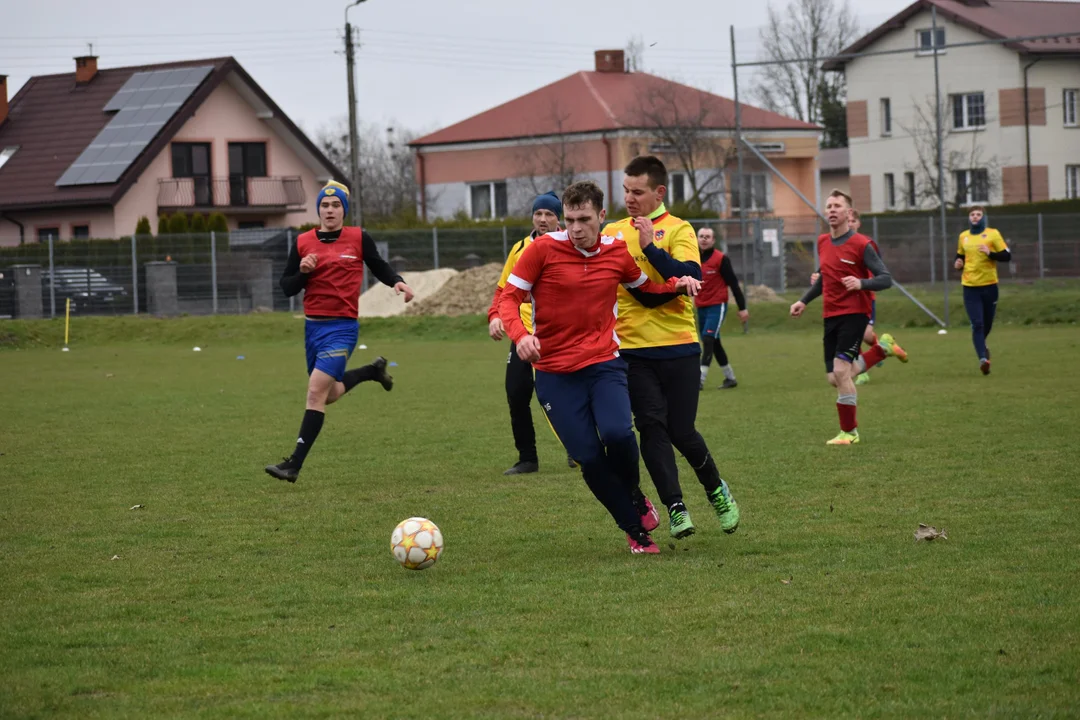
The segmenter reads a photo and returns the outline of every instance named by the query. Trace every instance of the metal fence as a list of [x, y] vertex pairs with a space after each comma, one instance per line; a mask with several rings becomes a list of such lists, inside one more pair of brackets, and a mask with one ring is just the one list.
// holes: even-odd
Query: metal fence
[[[114, 240], [47, 241], [0, 250], [0, 317], [35, 316], [19, 309], [17, 284], [34, 265], [41, 284], [40, 301], [45, 318], [63, 314], [65, 301], [70, 299], [75, 314], [130, 314], [150, 311], [146, 273], [148, 263], [175, 262], [177, 311], [188, 314], [243, 313], [258, 309], [296, 310], [298, 298], [286, 299], [276, 287], [296, 231], [285, 229], [245, 233], [131, 237]], [[743, 285], [765, 285], [779, 292], [805, 287], [815, 266], [815, 237], [825, 229], [813, 218], [750, 218], [743, 220], [690, 219], [694, 228], [713, 227], [719, 245], [730, 257]], [[407, 279], [408, 273], [446, 267], [462, 270], [491, 262], [502, 263], [511, 247], [531, 230], [521, 225], [449, 229], [385, 230], [373, 232], [382, 252]], [[939, 238], [937, 215], [868, 217], [861, 231], [874, 237], [891, 272], [902, 283], [938, 283], [944, 278], [958, 279], [952, 268], [958, 234], [967, 228], [966, 217], [950, 218], [948, 238]], [[1080, 214], [992, 217], [1012, 251], [1013, 261], [999, 270], [1003, 281], [1080, 276]]]

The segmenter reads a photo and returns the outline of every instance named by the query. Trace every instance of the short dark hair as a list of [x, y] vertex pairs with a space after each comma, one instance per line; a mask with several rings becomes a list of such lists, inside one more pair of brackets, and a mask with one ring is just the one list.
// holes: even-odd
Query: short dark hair
[[968, 213], [969, 215], [976, 210], [982, 212], [986, 216], [986, 211], [984, 207], [980, 205], [976, 205], [969, 208]]
[[658, 158], [654, 156], [637, 156], [630, 161], [624, 169], [624, 174], [631, 177], [647, 175], [649, 187], [655, 190], [659, 185], [668, 186], [668, 175], [665, 164]]
[[853, 208], [851, 210], [851, 214], [854, 219], [861, 222], [861, 215], [860, 213], [857, 209]]
[[831, 198], [837, 197], [842, 198], [845, 200], [849, 208], [853, 208], [854, 206], [851, 196], [847, 193], [839, 189], [835, 189], [831, 191], [828, 197]]
[[572, 207], [582, 207], [587, 204], [591, 204], [598, 213], [604, 208], [604, 192], [596, 182], [586, 180], [573, 183], [564, 190], [561, 198], [564, 209]]

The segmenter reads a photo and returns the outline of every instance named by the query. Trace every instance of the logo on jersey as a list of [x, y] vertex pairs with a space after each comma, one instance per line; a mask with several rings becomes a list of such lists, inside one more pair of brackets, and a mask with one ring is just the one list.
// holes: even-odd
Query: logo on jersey
[[341, 253], [340, 258], [347, 259], [357, 259], [357, 257], [352, 255], [342, 254]]
[[843, 258], [840, 258], [841, 262], [852, 265], [858, 264], [854, 261]]
[[665, 230], [661, 229], [656, 231], [654, 237], [655, 241], [660, 241], [664, 238], [665, 234]]

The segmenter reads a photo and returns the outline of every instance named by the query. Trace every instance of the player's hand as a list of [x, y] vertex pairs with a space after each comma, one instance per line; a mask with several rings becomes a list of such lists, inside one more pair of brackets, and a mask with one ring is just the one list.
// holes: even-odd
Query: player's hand
[[810, 284], [813, 285], [817, 283], [820, 278], [820, 273], [811, 273], [810, 280]]
[[489, 336], [496, 341], [502, 340], [505, 336], [505, 330], [501, 318], [497, 317], [489, 322]]
[[955, 262], [953, 267], [957, 270], [962, 270], [964, 266], [964, 259], [958, 258]]
[[311, 253], [302, 258], [300, 265], [300, 272], [306, 274], [311, 272], [316, 268], [318, 257], [315, 253]]
[[691, 297], [695, 296], [699, 293], [701, 286], [701, 282], [691, 276], [682, 276], [676, 283], [676, 289]]
[[978, 247], [979, 251], [987, 255], [989, 255], [991, 251], [990, 247], [985, 244], [983, 244]]
[[643, 250], [654, 242], [654, 230], [652, 220], [647, 217], [635, 217], [633, 223], [639, 234], [639, 245]]
[[535, 335], [526, 335], [516, 346], [517, 354], [522, 361], [531, 363], [540, 360], [540, 342]]
[[804, 310], [807, 305], [801, 301], [798, 301], [791, 305], [789, 310], [791, 317], [800, 317]]
[[393, 287], [395, 293], [399, 295], [403, 293], [405, 294], [405, 302], [408, 303], [414, 298], [414, 292], [405, 282], [398, 282]]
[[748, 321], [749, 317], [749, 313], [748, 310], [740, 310], [738, 313], [739, 320], [744, 323]]
[[862, 280], [853, 276], [846, 276], [842, 278], [842, 282], [846, 289], [850, 291], [857, 291], [862, 289]]

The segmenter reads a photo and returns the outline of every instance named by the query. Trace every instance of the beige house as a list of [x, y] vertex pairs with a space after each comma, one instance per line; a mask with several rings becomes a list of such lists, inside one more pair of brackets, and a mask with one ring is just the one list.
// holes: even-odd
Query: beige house
[[0, 75], [0, 245], [35, 242], [50, 236], [62, 240], [82, 237], [113, 238], [132, 234], [140, 217], [148, 217], [154, 230], [160, 213], [224, 213], [230, 229], [291, 226], [308, 222], [316, 216], [314, 205], [317, 188], [330, 177], [344, 182], [345, 177], [279, 108], [232, 57], [99, 70], [96, 57], [80, 57], [73, 73], [32, 77], [9, 102], [5, 76]]
[[[1025, 40], [965, 47], [948, 47], [960, 44], [1019, 37], [1028, 38], [1080, 30], [1080, 3], [1031, 0], [918, 0], [842, 52], [899, 51], [893, 54], [830, 61], [825, 68], [846, 73], [851, 192], [858, 206], [878, 211], [936, 207], [936, 145], [934, 130], [934, 43], [946, 48], [938, 56], [943, 107], [945, 184], [946, 202], [957, 205], [1005, 204], [1079, 197], [1080, 193], [1080, 37]], [[937, 37], [933, 37], [931, 8], [937, 11]]]

